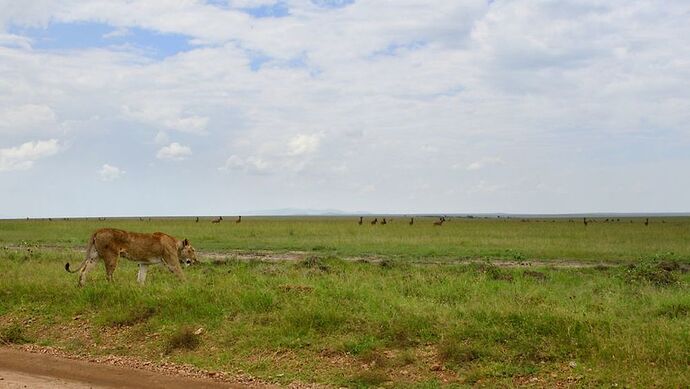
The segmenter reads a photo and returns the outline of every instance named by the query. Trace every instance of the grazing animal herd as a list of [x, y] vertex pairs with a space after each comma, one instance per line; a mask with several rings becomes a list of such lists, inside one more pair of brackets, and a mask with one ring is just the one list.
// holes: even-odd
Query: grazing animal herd
[[[69, 263], [65, 263], [65, 270], [71, 273], [79, 272], [78, 286], [83, 286], [87, 275], [94, 267], [99, 259], [103, 260], [106, 271], [107, 280], [111, 282], [119, 258], [123, 257], [138, 263], [139, 269], [137, 280], [140, 284], [144, 283], [149, 265], [162, 263], [171, 273], [172, 271], [182, 282], [185, 278], [180, 264], [189, 266], [198, 262], [195, 251], [187, 239], [179, 240], [163, 232], [145, 233], [132, 232], [111, 228], [102, 228], [95, 231], [89, 238], [85, 258], [77, 268], [72, 270]], [[380, 220], [376, 217], [369, 224], [374, 225], [384, 225], [392, 223], [393, 219], [384, 217]], [[445, 216], [441, 216], [431, 225], [441, 227], [447, 221]], [[582, 220], [585, 227], [597, 220], [584, 217]], [[221, 216], [211, 219], [211, 223], [216, 224], [220, 223], [225, 219]], [[360, 216], [357, 222], [360, 226], [364, 224], [364, 217]], [[408, 225], [415, 225], [415, 218], [411, 216]], [[242, 222], [242, 216], [238, 216], [234, 223], [238, 224]], [[643, 223], [647, 227], [650, 223], [646, 217]], [[620, 222], [620, 219], [610, 219], [611, 222]], [[197, 216], [194, 220], [197, 224], [201, 219]], [[106, 221], [105, 217], [99, 217], [98, 221]], [[609, 219], [605, 219], [603, 223], [608, 223]], [[146, 221], [141, 216], [139, 221]], [[67, 217], [63, 221], [70, 221]], [[526, 218], [521, 222], [528, 222]]]
[[[384, 217], [380, 222], [377, 216], [374, 219], [370, 221], [370, 225], [378, 225], [376, 224], [384, 225], [389, 224], [393, 222], [392, 218], [387, 219]], [[445, 216], [441, 216], [438, 221], [433, 223], [434, 226], [441, 226], [447, 221]], [[358, 225], [363, 225], [364, 218], [360, 216], [357, 222]], [[410, 226], [414, 225], [414, 217], [410, 217], [408, 224]]]

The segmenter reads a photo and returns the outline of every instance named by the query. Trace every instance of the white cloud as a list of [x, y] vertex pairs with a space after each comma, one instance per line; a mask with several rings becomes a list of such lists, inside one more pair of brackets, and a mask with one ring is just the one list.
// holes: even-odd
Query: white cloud
[[3, 46], [18, 47], [24, 49], [31, 49], [31, 39], [21, 36], [13, 34], [5, 34], [0, 31], [0, 47]]
[[318, 149], [320, 141], [320, 137], [317, 135], [311, 135], [299, 134], [291, 139], [288, 143], [288, 155], [293, 156], [297, 156], [314, 153]]
[[60, 146], [58, 140], [54, 139], [43, 140], [27, 142], [15, 147], [0, 149], [0, 171], [25, 170], [30, 169], [33, 165], [35, 161], [44, 158], [54, 155], [60, 150]]
[[154, 139], [154, 142], [157, 144], [165, 144], [169, 142], [169, 137], [167, 133], [163, 131], [159, 131], [156, 135]]
[[497, 184], [493, 184], [489, 183], [482, 179], [479, 183], [469, 188], [468, 192], [469, 194], [480, 193], [494, 193], [503, 190], [505, 187], [505, 185]]
[[156, 157], [159, 159], [183, 160], [192, 155], [191, 149], [176, 142], [174, 142], [169, 145], [161, 148], [157, 153]]
[[170, 129], [186, 133], [197, 134], [204, 134], [210, 118], [196, 115], [186, 115], [181, 112], [181, 108], [173, 107], [178, 104], [168, 100], [168, 104], [163, 104], [166, 98], [170, 99], [171, 95], [167, 94], [167, 96], [161, 96], [158, 103], [147, 102], [136, 108], [133, 108], [127, 105], [123, 106], [123, 113], [128, 117], [149, 125]]
[[107, 39], [114, 38], [122, 37], [126, 36], [131, 35], [131, 33], [129, 29], [120, 27], [121, 28], [117, 28], [110, 32], [103, 35], [103, 38]]
[[117, 167], [108, 164], [104, 164], [99, 171], [99, 175], [102, 181], [113, 181], [118, 179], [122, 177], [126, 172]]
[[0, 108], [0, 132], [23, 132], [27, 130], [54, 130], [56, 126], [56, 116], [54, 111], [47, 105], [31, 104], [15, 106], [8, 107], [4, 109]]
[[473, 162], [466, 166], [466, 170], [472, 171], [481, 169], [491, 165], [499, 165], [505, 163], [502, 159], [498, 157], [487, 157]]
[[271, 163], [259, 157], [251, 156], [246, 158], [242, 158], [236, 155], [231, 155], [226, 161], [224, 165], [219, 168], [220, 171], [228, 171], [232, 170], [239, 171], [243, 171], [248, 173], [261, 175], [270, 173], [271, 167], [272, 169]]

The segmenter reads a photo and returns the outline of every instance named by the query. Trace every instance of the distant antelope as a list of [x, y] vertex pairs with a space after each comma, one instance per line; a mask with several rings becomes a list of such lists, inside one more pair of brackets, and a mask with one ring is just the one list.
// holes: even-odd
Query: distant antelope
[[386, 225], [387, 223], [386, 218], [383, 218], [382, 223], [381, 221], [381, 225]]
[[412, 216], [408, 224], [411, 225], [415, 224], [414, 223], [414, 219]]
[[649, 218], [646, 218], [644, 225], [647, 226], [649, 225]]
[[241, 223], [242, 219], [241, 219], [242, 217], [240, 216], [242, 215], [238, 216], [238, 219], [234, 222], [237, 223]]
[[378, 222], [377, 218], [376, 218], [369, 223], [372, 225], [374, 225], [378, 223]]
[[198, 223], [199, 222], [199, 218], [198, 215], [195, 219], [195, 222]]
[[362, 225], [363, 223], [363, 217], [360, 217], [358, 223], [358, 225]]
[[440, 216], [439, 221], [434, 222], [433, 225], [436, 226], [442, 226], [445, 221], [445, 217], [441, 217]]
[[223, 220], [222, 216], [220, 216], [216, 218], [211, 221], [211, 222], [215, 224], [219, 223]]

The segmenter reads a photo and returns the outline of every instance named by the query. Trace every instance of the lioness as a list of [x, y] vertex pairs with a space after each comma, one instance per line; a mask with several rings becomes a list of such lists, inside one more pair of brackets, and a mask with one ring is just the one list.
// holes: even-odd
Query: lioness
[[196, 256], [194, 248], [190, 245], [187, 239], [180, 241], [165, 233], [157, 232], [151, 234], [145, 233], [130, 232], [111, 228], [105, 228], [94, 231], [89, 240], [84, 261], [74, 270], [70, 270], [69, 262], [65, 264], [65, 269], [71, 273], [80, 271], [79, 286], [83, 286], [88, 272], [92, 270], [99, 258], [104, 260], [108, 281], [111, 281], [120, 256], [139, 263], [139, 270], [137, 280], [141, 285], [145, 281], [148, 265], [162, 263], [181, 280], [185, 279], [179, 263], [184, 259], [187, 265], [198, 262]]

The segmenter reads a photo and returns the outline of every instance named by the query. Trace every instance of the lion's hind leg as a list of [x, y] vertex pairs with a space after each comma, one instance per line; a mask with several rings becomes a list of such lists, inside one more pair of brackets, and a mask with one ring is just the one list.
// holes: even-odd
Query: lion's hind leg
[[82, 287], [85, 283], [87, 274], [94, 268], [97, 263], [98, 259], [97, 255], [96, 257], [89, 257], [84, 265], [81, 269], [79, 275], [79, 279], [78, 286]]
[[118, 259], [118, 254], [108, 251], [103, 254], [104, 265], [105, 264], [107, 280], [111, 283], [113, 280], [113, 274], [116, 268]]

